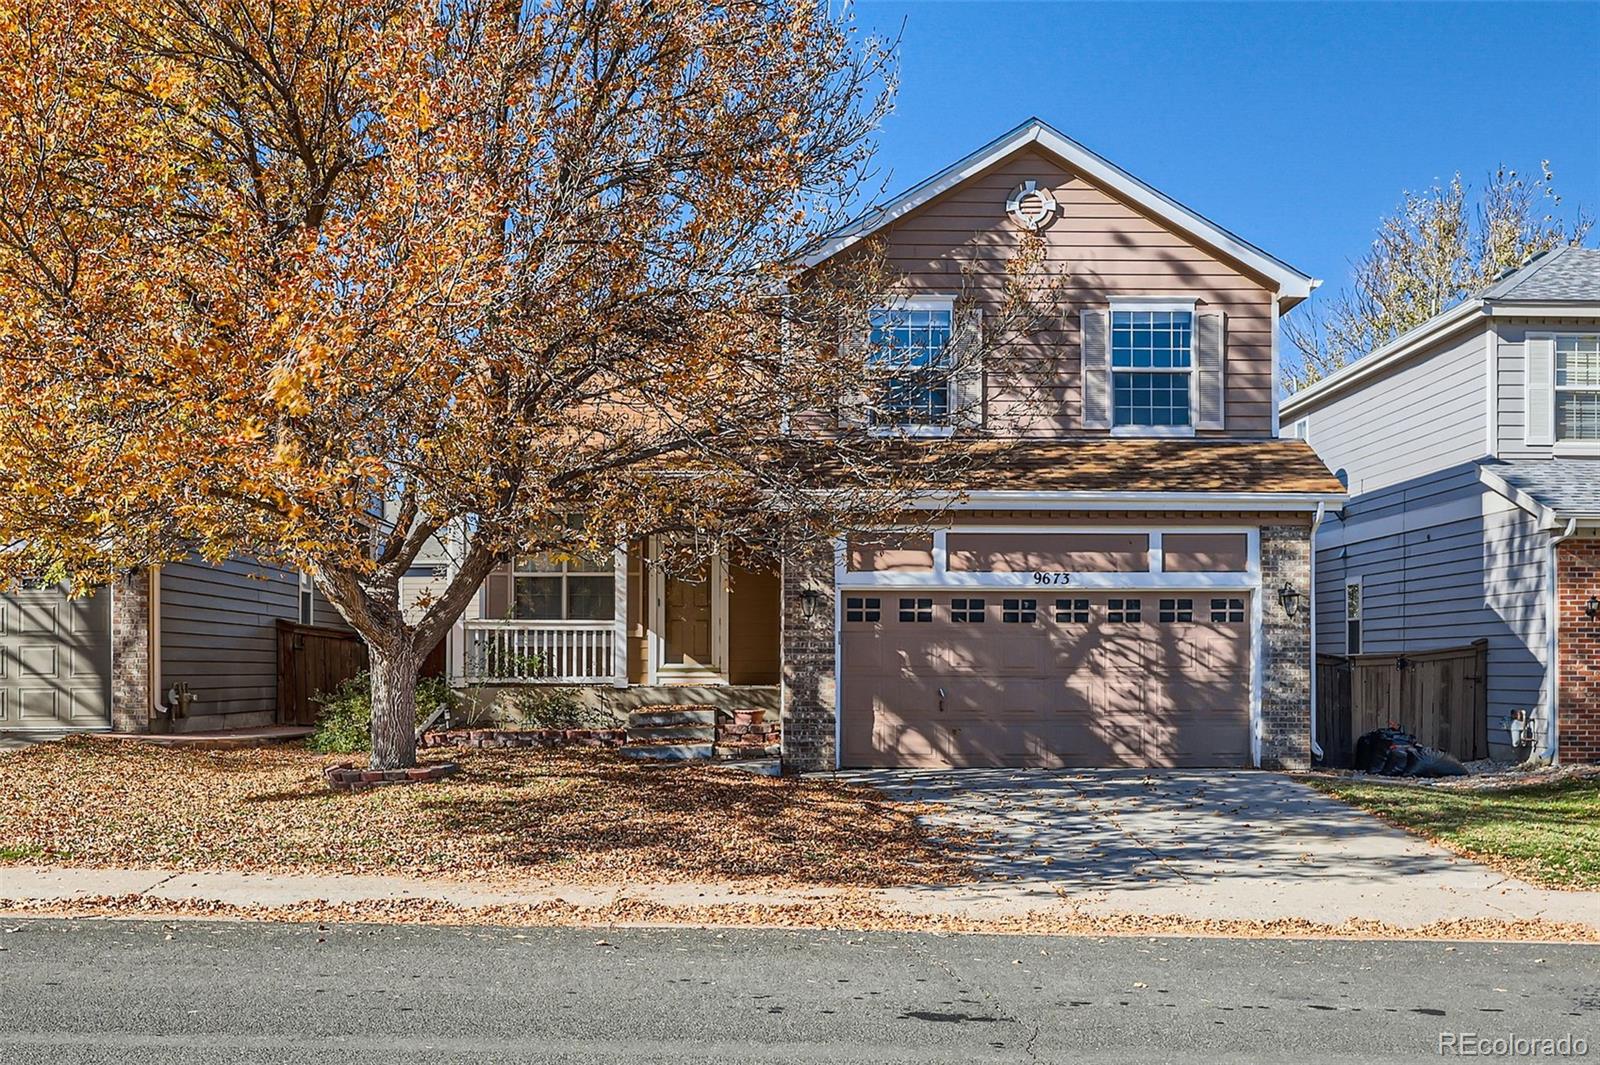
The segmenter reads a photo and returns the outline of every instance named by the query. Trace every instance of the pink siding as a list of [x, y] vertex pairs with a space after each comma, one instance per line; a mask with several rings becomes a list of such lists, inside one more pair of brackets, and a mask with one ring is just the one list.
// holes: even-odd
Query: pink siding
[[1171, 295], [1197, 298], [1200, 311], [1227, 313], [1226, 435], [1269, 436], [1271, 413], [1271, 285], [1192, 239], [1153, 219], [1071, 171], [1048, 154], [1031, 147], [1022, 150], [895, 223], [880, 233], [891, 261], [915, 288], [932, 293], [955, 294], [962, 288], [962, 266], [975, 258], [986, 267], [977, 277], [979, 297], [994, 301], [1001, 271], [1020, 235], [1005, 213], [1005, 198], [1018, 183], [1030, 178], [1051, 191], [1061, 210], [1045, 231], [1051, 267], [1069, 271], [1073, 280], [1060, 326], [1034, 337], [1023, 349], [993, 355], [985, 369], [986, 431], [1001, 435], [1055, 435], [1082, 431], [1079, 383], [1078, 311], [1105, 305], [1112, 296]]

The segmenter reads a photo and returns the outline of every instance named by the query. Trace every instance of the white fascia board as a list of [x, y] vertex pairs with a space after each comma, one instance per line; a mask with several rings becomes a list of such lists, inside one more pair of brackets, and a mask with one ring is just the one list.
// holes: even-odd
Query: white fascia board
[[1278, 300], [1294, 303], [1305, 299], [1321, 283], [1227, 231], [1035, 118], [1030, 120], [906, 191], [889, 203], [826, 237], [819, 246], [798, 261], [803, 268], [813, 267], [927, 203], [1024, 146], [1036, 144], [1067, 162], [1070, 166], [1156, 216], [1170, 222], [1276, 283]]
[[974, 491], [964, 493], [932, 494], [909, 505], [917, 509], [945, 509], [964, 510], [989, 509], [1090, 510], [1174, 510], [1312, 512], [1320, 505], [1329, 510], [1342, 509], [1344, 494], [1300, 493], [1079, 491]]
[[1600, 302], [1574, 303], [1518, 303], [1497, 301], [1485, 304], [1486, 312], [1502, 318], [1600, 318]]
[[1317, 382], [1287, 397], [1280, 405], [1280, 416], [1291, 421], [1302, 415], [1304, 409], [1336, 392], [1376, 374], [1465, 322], [1489, 312], [1488, 306], [1481, 298], [1464, 302], [1438, 315]]
[[1070, 583], [1059, 584], [1041, 583], [1032, 572], [1007, 573], [997, 572], [922, 573], [864, 571], [847, 573], [836, 578], [841, 589], [899, 588], [990, 588], [1031, 590], [1042, 596], [1071, 594], [1075, 590], [1214, 591], [1227, 590], [1246, 591], [1259, 585], [1259, 575], [1247, 572], [1214, 573], [1198, 572], [1136, 572], [1070, 573]]

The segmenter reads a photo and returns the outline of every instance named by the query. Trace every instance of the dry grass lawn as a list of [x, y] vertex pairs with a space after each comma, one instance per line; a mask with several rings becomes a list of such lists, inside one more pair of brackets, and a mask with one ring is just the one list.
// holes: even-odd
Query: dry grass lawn
[[[635, 762], [607, 752], [452, 751], [463, 772], [443, 782], [333, 795], [320, 780], [323, 767], [348, 759], [287, 747], [226, 751], [164, 749], [138, 743], [77, 738], [16, 752], [0, 760], [0, 863], [145, 868], [391, 873], [529, 878], [550, 881], [768, 880], [789, 885], [882, 886], [952, 882], [966, 874], [915, 821], [916, 808], [888, 801], [876, 789], [827, 781], [767, 778], [701, 765], [664, 765]], [[443, 752], [426, 752], [424, 761], [447, 759]]]

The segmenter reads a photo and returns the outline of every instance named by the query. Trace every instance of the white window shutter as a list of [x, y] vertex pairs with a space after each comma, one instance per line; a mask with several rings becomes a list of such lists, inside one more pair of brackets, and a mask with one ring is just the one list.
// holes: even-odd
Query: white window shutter
[[1084, 429], [1109, 429], [1111, 425], [1110, 316], [1106, 310], [1083, 310], [1080, 316], [1081, 357], [1080, 372], [1082, 387], [1082, 421]]
[[956, 362], [952, 383], [952, 423], [957, 427], [981, 428], [983, 423], [984, 380], [982, 308], [972, 308], [957, 311], [953, 341]]
[[871, 399], [867, 391], [870, 386], [871, 372], [867, 365], [870, 345], [865, 337], [846, 337], [841, 339], [841, 345], [856, 358], [860, 360], [861, 374], [858, 387], [840, 397], [838, 420], [840, 429], [859, 429], [867, 426]]
[[1194, 425], [1199, 430], [1221, 430], [1225, 428], [1226, 315], [1221, 313], [1209, 313], [1198, 315], [1195, 341], [1197, 372], [1197, 394], [1194, 398]]
[[1555, 342], [1552, 337], [1529, 335], [1525, 344], [1525, 443], [1532, 445], [1552, 445], [1555, 437], [1554, 384]]

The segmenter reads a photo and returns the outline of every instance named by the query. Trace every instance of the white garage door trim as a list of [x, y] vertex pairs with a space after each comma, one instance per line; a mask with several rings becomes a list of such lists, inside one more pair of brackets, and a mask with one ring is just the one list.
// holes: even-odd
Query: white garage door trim
[[[1250, 592], [1250, 640], [1251, 674], [1249, 698], [1249, 723], [1252, 765], [1261, 767], [1262, 693], [1264, 674], [1264, 591], [1260, 563], [1260, 530], [1258, 526], [1195, 524], [1127, 525], [1096, 523], [1042, 524], [961, 524], [960, 534], [1011, 533], [1059, 534], [1064, 533], [1148, 534], [1149, 571], [1141, 572], [1074, 573], [1071, 587], [1086, 590], [1163, 590], [1203, 592], [1228, 589]], [[834, 665], [835, 769], [842, 767], [843, 739], [843, 593], [850, 589], [893, 588], [957, 589], [967, 587], [1037, 587], [1033, 573], [953, 573], [948, 570], [948, 527], [933, 530], [933, 569], [926, 573], [848, 571], [848, 544], [844, 537], [834, 537]], [[1243, 573], [1162, 573], [1162, 534], [1203, 531], [1207, 533], [1244, 534], [1247, 546], [1247, 565]], [[893, 531], [895, 527], [884, 527], [873, 532]]]

